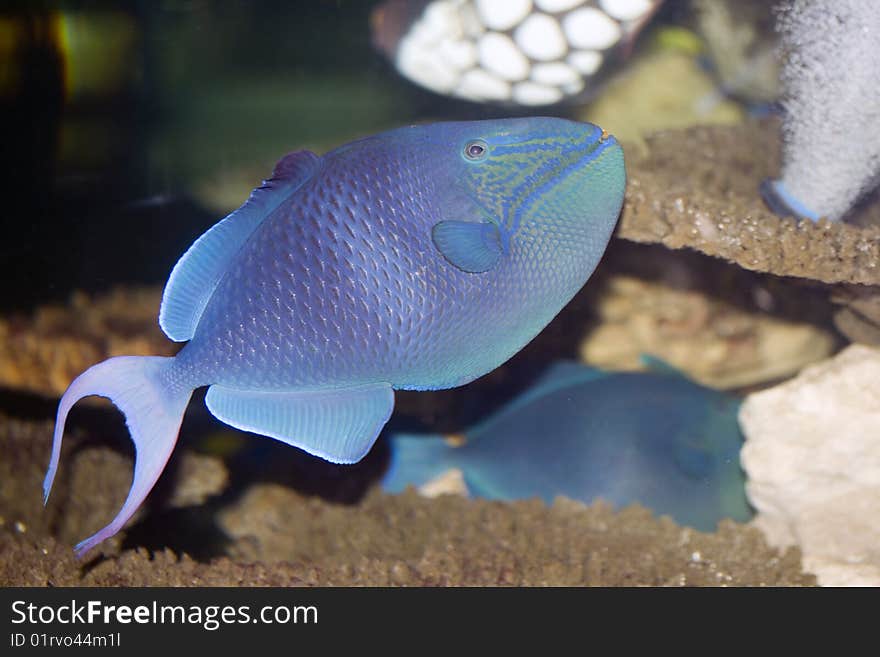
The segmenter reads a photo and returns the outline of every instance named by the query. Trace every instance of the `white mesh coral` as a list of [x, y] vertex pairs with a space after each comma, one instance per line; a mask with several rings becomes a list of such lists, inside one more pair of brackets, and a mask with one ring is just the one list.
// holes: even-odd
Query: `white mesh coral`
[[778, 9], [778, 28], [781, 33], [784, 60], [781, 77], [784, 89], [783, 164], [781, 179], [765, 185], [763, 190], [769, 205], [780, 214], [793, 214], [814, 219], [821, 217], [839, 221], [863, 194], [873, 188], [880, 179], [880, 2], [857, 0], [795, 0], [781, 3]]

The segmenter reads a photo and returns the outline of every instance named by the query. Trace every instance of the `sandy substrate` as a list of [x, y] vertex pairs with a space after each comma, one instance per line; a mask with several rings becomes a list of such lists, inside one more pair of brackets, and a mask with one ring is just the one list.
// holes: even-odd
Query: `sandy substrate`
[[[632, 507], [617, 513], [601, 503], [589, 507], [560, 498], [551, 508], [535, 500], [506, 504], [445, 496], [430, 500], [409, 492], [395, 497], [372, 491], [352, 505], [332, 502], [295, 490], [286, 484], [254, 480], [237, 494], [221, 494], [206, 503], [169, 512], [164, 502], [176, 487], [174, 463], [158, 494], [124, 535], [108, 541], [81, 563], [74, 560], [71, 545], [108, 519], [125, 495], [130, 475], [130, 458], [95, 442], [109, 427], [96, 413], [96, 418], [79, 423], [65, 449], [64, 463], [47, 509], [40, 504], [40, 485], [50, 440], [50, 422], [0, 419], [0, 585], [49, 586], [84, 585], [527, 585], [813, 585], [814, 577], [802, 572], [798, 550], [781, 553], [768, 547], [759, 531], [724, 520], [715, 534], [704, 534], [652, 516], [644, 508]], [[221, 555], [195, 559], [183, 553], [196, 532]], [[147, 535], [152, 551], [138, 544]], [[185, 459], [185, 451], [178, 451], [173, 460]]]

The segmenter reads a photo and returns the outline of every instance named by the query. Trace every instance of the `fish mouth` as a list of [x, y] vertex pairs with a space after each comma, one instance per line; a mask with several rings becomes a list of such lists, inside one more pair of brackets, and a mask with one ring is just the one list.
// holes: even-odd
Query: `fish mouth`
[[576, 144], [546, 163], [536, 172], [535, 181], [531, 186], [532, 191], [541, 190], [541, 195], [530, 193], [525, 196], [529, 199], [515, 207], [502, 223], [503, 228], [511, 236], [519, 234], [524, 226], [544, 223], [548, 218], [539, 211], [537, 216], [532, 213], [542, 206], [543, 200], [560, 194], [571, 197], [570, 207], [575, 208], [589, 207], [598, 208], [595, 213], [588, 213], [587, 217], [613, 215], [615, 224], [622, 205], [623, 193], [619, 188], [624, 184], [609, 178], [607, 172], [615, 168], [614, 161], [622, 156], [622, 149], [616, 139], [606, 131], [597, 128], [596, 132], [585, 137], [580, 134]]
[[591, 138], [587, 140], [585, 150], [588, 152], [597, 152], [619, 144], [617, 140], [613, 135], [603, 128], [599, 126], [595, 126], [595, 131]]
[[607, 131], [594, 125], [594, 131], [584, 139], [580, 140], [581, 142], [577, 147], [562, 155], [561, 160], [567, 163], [562, 165], [562, 178], [566, 175], [583, 175], [588, 167], [610, 151], [622, 149], [616, 138]]

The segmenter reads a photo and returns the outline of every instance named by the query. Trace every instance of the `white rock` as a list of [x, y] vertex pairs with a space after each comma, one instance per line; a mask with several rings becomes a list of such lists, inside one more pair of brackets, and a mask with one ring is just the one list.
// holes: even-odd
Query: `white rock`
[[560, 101], [563, 97], [562, 91], [555, 87], [543, 85], [528, 81], [524, 81], [515, 85], [513, 89], [513, 98], [518, 104], [535, 106], [552, 104]]
[[551, 16], [538, 13], [530, 16], [517, 28], [514, 34], [516, 42], [523, 51], [531, 58], [541, 61], [549, 61], [563, 56], [568, 49], [568, 45], [557, 21]]
[[752, 394], [745, 401], [739, 417], [746, 439], [741, 458], [748, 477], [747, 493], [758, 514], [755, 524], [765, 532], [770, 542], [779, 546], [798, 544], [802, 550], [804, 569], [816, 574], [820, 584], [829, 586], [848, 585], [880, 586], [880, 350], [854, 344], [830, 360], [808, 367], [796, 378], [771, 389]]
[[602, 54], [596, 51], [588, 50], [583, 51], [578, 51], [571, 53], [568, 57], [568, 62], [578, 70], [582, 75], [592, 75], [598, 70], [602, 63], [603, 59]]
[[574, 84], [580, 79], [580, 75], [570, 66], [561, 62], [554, 62], [550, 63], [537, 64], [533, 67], [531, 77], [535, 81], [542, 84], [561, 86]]
[[572, 9], [577, 6], [583, 4], [586, 0], [535, 0], [535, 5], [541, 10], [552, 13], [566, 11]]
[[493, 30], [504, 31], [513, 27], [526, 17], [532, 8], [532, 0], [476, 0], [476, 7], [480, 18], [485, 26]]
[[431, 479], [418, 488], [419, 494], [425, 497], [431, 498], [451, 494], [468, 497], [469, 493], [462, 471], [456, 468], [452, 468]]
[[614, 45], [620, 40], [622, 33], [619, 25], [604, 13], [592, 7], [587, 7], [568, 14], [563, 20], [563, 28], [570, 45], [574, 48], [589, 50], [604, 50]]
[[628, 21], [640, 18], [652, 8], [653, 0], [600, 0], [600, 5], [604, 11], [614, 18], [623, 21]]
[[460, 70], [463, 70], [471, 67], [477, 62], [477, 48], [471, 41], [461, 40], [443, 40], [438, 49], [438, 56], [447, 61], [453, 66]]
[[495, 32], [489, 32], [480, 39], [478, 46], [480, 63], [483, 68], [500, 77], [511, 81], [522, 80], [528, 76], [530, 68], [530, 62], [517, 47], [509, 36]]
[[455, 92], [459, 96], [476, 101], [494, 100], [503, 101], [510, 99], [512, 91], [509, 83], [481, 69], [472, 69], [463, 75], [460, 83]]
[[472, 3], [459, 0], [458, 5], [458, 14], [463, 34], [468, 38], [474, 40], [482, 34], [486, 32], [487, 28], [480, 17], [476, 8]]
[[459, 73], [451, 64], [438, 56], [437, 50], [432, 47], [427, 47], [417, 38], [418, 34], [410, 34], [399, 43], [396, 59], [396, 65], [399, 71], [407, 77], [433, 91], [440, 93], [449, 93], [459, 81]]
[[573, 96], [578, 94], [585, 89], [585, 83], [583, 79], [579, 77], [578, 79], [570, 83], [562, 84], [562, 90], [566, 96]]
[[439, 0], [427, 6], [418, 25], [419, 29], [424, 31], [427, 37], [438, 40], [444, 38], [461, 38], [462, 32], [460, 20], [454, 3], [447, 0]]

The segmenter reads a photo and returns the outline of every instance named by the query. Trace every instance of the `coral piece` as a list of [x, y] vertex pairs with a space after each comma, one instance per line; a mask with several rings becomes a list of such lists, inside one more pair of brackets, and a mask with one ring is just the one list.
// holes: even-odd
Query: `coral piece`
[[[835, 283], [880, 284], [880, 203], [860, 208], [858, 219], [863, 228], [839, 222], [782, 220], [767, 209], [756, 191], [760, 183], [777, 165], [773, 152], [778, 139], [775, 121], [750, 122], [737, 126], [705, 126], [655, 134], [647, 139], [647, 152], [644, 156], [636, 149], [626, 150], [628, 182], [625, 206], [617, 236], [639, 242], [659, 242], [671, 248], [687, 247], [735, 262], [746, 269]], [[771, 157], [761, 158], [759, 153], [766, 153]]]
[[184, 452], [181, 457], [180, 469], [176, 474], [177, 483], [168, 502], [169, 506], [179, 508], [204, 504], [207, 499], [222, 492], [227, 486], [229, 482], [229, 474], [223, 460], [215, 456], [188, 452]]
[[873, 286], [842, 285], [837, 287], [831, 295], [831, 301], [841, 307], [834, 313], [834, 323], [837, 329], [852, 341], [872, 345], [880, 345], [880, 288]]
[[[718, 296], [713, 296], [702, 290], [676, 288], [663, 283], [622, 275], [611, 277], [595, 308], [599, 320], [585, 337], [580, 348], [581, 359], [588, 364], [609, 369], [645, 369], [640, 356], [647, 354], [657, 356], [705, 385], [720, 388], [737, 388], [781, 378], [796, 372], [805, 365], [830, 356], [836, 342], [831, 333], [806, 322], [791, 321], [766, 314], [750, 312]], [[755, 295], [770, 295], [764, 288], [755, 287]]]
[[777, 98], [779, 90], [779, 63], [776, 51], [777, 40], [773, 34], [773, 18], [770, 4], [764, 0], [737, 0], [736, 4], [729, 0], [693, 0], [697, 29], [705, 41], [714, 71], [721, 84], [721, 93], [752, 103], [770, 103]]
[[800, 0], [782, 3], [779, 9], [778, 26], [782, 38], [783, 66], [781, 76], [786, 114], [784, 125], [783, 164], [781, 178], [766, 185], [763, 190], [769, 206], [779, 214], [790, 214], [815, 220], [821, 217], [840, 221], [863, 194], [875, 186], [880, 175], [880, 68], [876, 65], [879, 54], [880, 8], [876, 3], [857, 0]]
[[741, 410], [740, 421], [747, 439], [740, 458], [748, 475], [747, 493], [759, 513], [754, 523], [766, 533], [771, 543], [780, 546], [798, 544], [803, 552], [805, 569], [817, 574], [820, 585], [880, 585], [880, 450], [876, 429], [880, 426], [880, 397], [877, 393], [877, 383], [880, 379], [880, 350], [854, 344], [832, 359], [805, 369], [798, 377], [777, 387], [748, 396]]
[[67, 305], [53, 305], [41, 307], [29, 318], [22, 317], [0, 318], [0, 385], [50, 396], [60, 395], [79, 372], [99, 360], [122, 354], [152, 354], [171, 355], [179, 349], [164, 338], [156, 321], [161, 295], [159, 288], [131, 289], [120, 288], [103, 295], [90, 296], [80, 292], [75, 293]]

